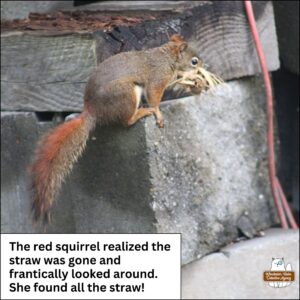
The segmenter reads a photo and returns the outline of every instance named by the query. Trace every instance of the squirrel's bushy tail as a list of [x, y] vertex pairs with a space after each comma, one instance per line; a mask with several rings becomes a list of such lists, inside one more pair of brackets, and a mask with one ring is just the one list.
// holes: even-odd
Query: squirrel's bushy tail
[[49, 212], [52, 206], [58, 191], [60, 188], [62, 183], [66, 176], [71, 170], [73, 166], [85, 148], [89, 133], [95, 125], [96, 121], [86, 110], [77, 117], [60, 125], [51, 131], [42, 138], [37, 148], [35, 159], [30, 169], [33, 198], [33, 204], [34, 222], [43, 219], [45, 225], [51, 217]]

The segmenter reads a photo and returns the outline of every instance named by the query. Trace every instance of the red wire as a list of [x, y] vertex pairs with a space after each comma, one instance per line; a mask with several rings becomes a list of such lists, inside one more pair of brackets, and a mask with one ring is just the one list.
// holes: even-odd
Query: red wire
[[266, 61], [264, 53], [262, 47], [257, 29], [252, 7], [251, 1], [244, 1], [248, 19], [255, 44], [261, 67], [263, 75], [265, 86], [267, 101], [268, 128], [267, 132], [268, 154], [268, 162], [269, 174], [271, 185], [272, 193], [277, 211], [282, 227], [286, 229], [288, 228], [288, 224], [286, 218], [282, 204], [282, 201], [287, 214], [287, 216], [293, 228], [299, 228], [293, 217], [287, 201], [282, 189], [281, 185], [276, 176], [275, 154], [274, 145], [274, 136], [273, 113], [273, 100], [271, 84]]
[[297, 223], [292, 213], [289, 205], [287, 200], [285, 196], [281, 185], [280, 184], [279, 180], [276, 177], [276, 182], [280, 196], [282, 200], [284, 208], [288, 217], [289, 223], [290, 221], [291, 226], [293, 229], [297, 229], [298, 227]]

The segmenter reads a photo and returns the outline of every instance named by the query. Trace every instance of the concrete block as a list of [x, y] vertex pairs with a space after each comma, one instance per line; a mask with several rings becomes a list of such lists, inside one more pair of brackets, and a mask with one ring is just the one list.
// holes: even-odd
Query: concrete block
[[[199, 260], [193, 262], [183, 267], [182, 272], [182, 298], [185, 299], [299, 299], [299, 231], [291, 230], [273, 229], [267, 231], [264, 237], [257, 238], [247, 241], [240, 242], [221, 249], [219, 253], [213, 253]], [[290, 263], [295, 274], [295, 282], [289, 286], [284, 288], [273, 288], [263, 281], [263, 271], [269, 271], [271, 267], [272, 257], [277, 258], [284, 257], [285, 265]]]
[[[274, 210], [270, 193], [266, 162], [266, 146], [265, 141], [266, 125], [265, 102], [262, 81], [259, 77], [229, 82], [227, 85], [217, 87], [213, 93], [166, 102], [161, 105], [165, 120], [165, 128], [159, 130], [153, 117], [146, 118], [130, 128], [123, 128], [119, 126], [97, 127], [89, 139], [86, 150], [74, 168], [63, 187], [53, 210], [53, 222], [47, 232], [107, 233], [182, 232], [182, 263], [186, 264], [235, 240], [241, 232], [253, 235], [275, 223]], [[33, 113], [7, 114], [2, 115], [2, 174], [7, 174], [2, 180], [2, 232], [32, 232], [29, 215], [29, 197], [26, 190], [27, 181], [26, 168], [32, 158], [37, 136], [56, 124], [46, 123], [39, 123]]]
[[[161, 130], [156, 127], [152, 119], [146, 119], [146, 134], [149, 152], [149, 163], [151, 175], [153, 201], [152, 205], [157, 221], [156, 227], [159, 232], [182, 232], [182, 238], [183, 263], [187, 262], [216, 250], [235, 239], [240, 231], [244, 233], [249, 232], [253, 235], [258, 231], [273, 224], [273, 208], [269, 185], [266, 156], [267, 150], [265, 141], [266, 131], [266, 125], [265, 102], [262, 81], [258, 79], [250, 79], [232, 82], [223, 87], [219, 86], [212, 95], [208, 94], [204, 96], [183, 99], [170, 104], [163, 107], [166, 123], [165, 129]], [[242, 217], [248, 221], [241, 222]]]
[[[31, 221], [31, 203], [29, 189], [28, 167], [33, 155], [35, 146], [40, 136], [51, 128], [57, 124], [50, 122], [38, 122], [34, 113], [1, 112], [1, 183], [1, 232], [6, 233], [32, 233], [43, 232], [42, 228], [38, 226], [34, 228]], [[57, 216], [57, 220], [53, 225], [52, 232], [59, 233], [74, 233], [73, 218], [70, 209], [72, 205], [68, 199], [59, 202], [57, 207], [62, 213]]]

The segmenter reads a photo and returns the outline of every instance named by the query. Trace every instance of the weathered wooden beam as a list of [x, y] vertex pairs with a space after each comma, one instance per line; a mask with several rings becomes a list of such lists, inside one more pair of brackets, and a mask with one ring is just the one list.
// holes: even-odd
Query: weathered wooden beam
[[199, 5], [203, 5], [205, 2], [207, 3], [211, 1], [186, 1], [187, 0], [182, 1], [178, 0], [172, 1], [160, 1], [156, 0], [152, 1], [140, 1], [137, 0], [133, 1], [100, 1], [92, 3], [86, 4], [86, 1], [75, 1], [75, 6], [74, 10], [81, 8], [81, 9], [96, 10], [110, 11], [135, 10], [146, 10], [159, 11], [157, 10], [164, 11], [181, 11], [188, 8], [192, 8]]
[[5, 42], [1, 46], [1, 50], [3, 54], [1, 57], [1, 88], [2, 110], [45, 111], [57, 111], [80, 110], [82, 105], [82, 97], [86, 81], [92, 69], [96, 65], [95, 54], [95, 49], [96, 45], [95, 41], [90, 34], [74, 34], [62, 37], [39, 37], [23, 34], [19, 35], [11, 35], [1, 39]]
[[[41, 18], [35, 15], [35, 19], [9, 28], [7, 24], [2, 29], [6, 30], [1, 36], [1, 61], [2, 65], [1, 80], [1, 86], [2, 110], [12, 111], [81, 111], [83, 103], [83, 93], [86, 80], [96, 65], [108, 57], [122, 51], [139, 50], [160, 45], [168, 40], [168, 36], [176, 32], [181, 33], [195, 48], [210, 70], [218, 74], [226, 80], [257, 74], [260, 70], [242, 2], [204, 2], [201, 6], [179, 13], [170, 13], [163, 16], [158, 14], [149, 21], [149, 16], [135, 21], [123, 15], [121, 21], [115, 16], [111, 21], [99, 22], [90, 27], [79, 18], [86, 18], [90, 15], [86, 13], [79, 15], [68, 23], [68, 18], [64, 18], [63, 26], [59, 26], [59, 16], [45, 17], [45, 21], [41, 22]], [[274, 23], [272, 2], [254, 2], [254, 9], [258, 27], [266, 54], [269, 70], [274, 70], [279, 67], [277, 43]], [[104, 16], [93, 14], [93, 21]], [[175, 97], [171, 94], [164, 98]]]
[[[181, 11], [185, 9], [194, 7], [199, 5], [203, 5], [203, 1], [153, 1], [99, 1], [95, 3], [89, 3], [89, 1], [82, 1], [79, 6], [77, 6], [78, 2], [68, 0], [66, 1], [53, 1], [55, 0], [47, 1], [33, 1], [27, 0], [25, 1], [1, 1], [1, 19], [6, 19], [6, 20], [26, 18], [30, 12], [39, 13], [50, 13], [56, 11], [63, 11], [61, 10], [70, 11], [86, 10], [93, 11], [120, 11], [124, 10], [129, 11], [133, 10], [170, 11]], [[74, 2], [76, 6], [74, 8]]]

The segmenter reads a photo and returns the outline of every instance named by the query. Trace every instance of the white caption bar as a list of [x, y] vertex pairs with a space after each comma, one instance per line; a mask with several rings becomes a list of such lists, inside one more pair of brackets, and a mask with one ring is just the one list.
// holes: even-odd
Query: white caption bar
[[180, 274], [181, 270], [180, 259], [180, 234], [1, 234], [1, 299], [8, 299], [180, 299]]

